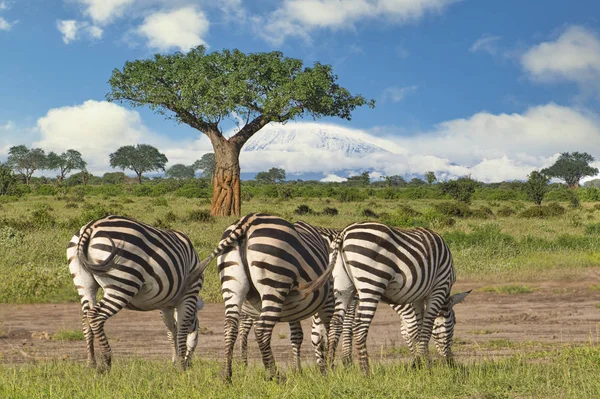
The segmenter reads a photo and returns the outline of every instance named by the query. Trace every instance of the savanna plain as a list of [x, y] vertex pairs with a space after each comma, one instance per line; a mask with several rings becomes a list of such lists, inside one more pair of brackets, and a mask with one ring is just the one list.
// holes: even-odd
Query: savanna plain
[[[216, 264], [209, 265], [201, 295], [207, 305], [199, 313], [200, 337], [193, 366], [183, 373], [170, 363], [170, 347], [158, 312], [122, 312], [107, 322], [106, 331], [113, 347], [114, 363], [109, 375], [100, 375], [85, 367], [85, 345], [80, 328], [78, 299], [66, 263], [65, 248], [73, 233], [88, 221], [110, 214], [125, 215], [159, 227], [181, 230], [190, 237], [201, 258], [209, 254], [224, 231], [236, 218], [211, 218], [209, 199], [170, 196], [60, 194], [0, 198], [0, 398], [267, 397], [287, 398], [324, 397], [365, 398], [375, 397], [490, 398], [592, 398], [600, 396], [600, 223], [600, 207], [593, 202], [569, 203], [560, 201], [545, 207], [545, 212], [526, 212], [533, 206], [522, 200], [476, 200], [468, 206], [441, 199], [386, 199], [371, 197], [356, 199], [283, 198], [255, 197], [244, 200], [241, 213], [264, 212], [327, 227], [342, 228], [355, 221], [374, 219], [397, 227], [426, 226], [442, 233], [452, 251], [458, 279], [453, 290], [474, 289], [465, 302], [456, 307], [457, 322], [454, 346], [457, 365], [454, 369], [438, 363], [432, 346], [430, 366], [412, 370], [408, 350], [401, 336], [399, 319], [385, 304], [380, 307], [369, 336], [368, 346], [373, 367], [371, 375], [365, 378], [356, 366], [344, 367], [340, 363], [323, 378], [316, 367], [308, 338], [302, 349], [303, 369], [300, 374], [286, 368], [291, 355], [288, 326], [281, 323], [274, 332], [273, 345], [282, 376], [280, 380], [266, 381], [257, 346], [251, 338], [249, 367], [236, 363], [232, 385], [220, 380], [223, 309]], [[310, 336], [310, 324], [304, 323], [305, 338]]]

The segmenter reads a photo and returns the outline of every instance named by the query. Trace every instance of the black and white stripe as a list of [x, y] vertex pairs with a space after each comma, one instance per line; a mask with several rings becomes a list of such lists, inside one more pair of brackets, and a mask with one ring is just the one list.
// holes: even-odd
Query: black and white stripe
[[[421, 228], [405, 230], [395, 229], [376, 222], [359, 222], [346, 227], [339, 235], [340, 253], [333, 272], [335, 291], [336, 310], [330, 324], [329, 341], [329, 360], [333, 362], [334, 354], [343, 326], [344, 316], [356, 292], [359, 298], [354, 320], [353, 333], [361, 367], [365, 372], [369, 371], [366, 341], [369, 327], [379, 302], [383, 301], [400, 306], [402, 319], [405, 325], [403, 334], [409, 343], [417, 361], [426, 356], [428, 345], [436, 319], [441, 315], [444, 322], [436, 330], [435, 339], [444, 348], [443, 355], [451, 360], [450, 347], [454, 323], [453, 305], [464, 299], [465, 293], [458, 297], [450, 297], [450, 290], [456, 279], [450, 251], [440, 235], [427, 229]], [[346, 326], [352, 325], [348, 319]], [[348, 354], [348, 347], [343, 352]]]
[[[218, 256], [218, 267], [225, 306], [225, 362], [224, 377], [230, 381], [233, 349], [237, 336], [239, 323], [242, 313], [255, 320], [254, 328], [265, 367], [273, 377], [276, 373], [275, 363], [270, 344], [273, 327], [278, 321], [288, 322], [296, 326], [293, 344], [295, 353], [299, 353], [300, 336], [299, 321], [317, 314], [323, 322], [322, 326], [328, 326], [333, 308], [333, 286], [331, 275], [334, 263], [329, 261], [329, 245], [315, 229], [309, 226], [295, 226], [279, 217], [263, 214], [251, 214], [242, 218], [235, 224], [226, 229], [218, 246], [209, 257], [202, 261], [203, 266]], [[326, 342], [326, 329], [322, 342]], [[326, 370], [323, 362], [322, 371]]]
[[[163, 320], [168, 329], [168, 337], [173, 346], [174, 360], [178, 358], [182, 367], [186, 367], [197, 342], [197, 310], [200, 303], [198, 293], [203, 283], [203, 273], [197, 255], [189, 238], [181, 232], [159, 229], [131, 219], [113, 215], [89, 223], [81, 228], [73, 237], [67, 247], [67, 257], [71, 274], [81, 300], [83, 329], [87, 345], [88, 364], [95, 367], [94, 336], [99, 340], [104, 361], [101, 370], [109, 370], [111, 363], [111, 349], [104, 331], [104, 322], [123, 308], [144, 311], [159, 309]], [[96, 303], [96, 295], [100, 287], [103, 291], [103, 297]]]

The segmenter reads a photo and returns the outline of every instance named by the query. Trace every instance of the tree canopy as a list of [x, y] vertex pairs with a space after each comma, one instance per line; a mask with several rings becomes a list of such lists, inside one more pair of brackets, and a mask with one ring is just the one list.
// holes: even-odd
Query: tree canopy
[[47, 169], [52, 170], [59, 170], [58, 180], [59, 184], [62, 182], [68, 173], [75, 169], [80, 170], [85, 170], [87, 163], [83, 160], [80, 151], [69, 149], [59, 155], [54, 152], [50, 152], [47, 157]]
[[47, 162], [47, 158], [43, 149], [37, 148], [28, 149], [25, 145], [20, 145], [18, 146], [14, 146], [9, 148], [7, 163], [9, 167], [25, 176], [26, 183], [28, 186], [32, 175], [37, 170], [46, 168]]
[[280, 168], [272, 168], [265, 172], [260, 172], [256, 175], [255, 180], [265, 183], [273, 183], [280, 182], [285, 180], [286, 174], [284, 169]]
[[142, 174], [146, 172], [165, 170], [165, 166], [168, 161], [167, 157], [153, 146], [145, 144], [137, 144], [136, 146], [130, 145], [121, 147], [115, 152], [110, 154], [110, 166], [114, 168], [129, 169], [134, 171], [138, 177], [138, 181], [141, 185], [142, 179]]
[[587, 153], [573, 152], [574, 153], [564, 152], [559, 157], [553, 165], [540, 171], [542, 174], [564, 180], [569, 189], [579, 187], [579, 181], [586, 176], [596, 176], [599, 172], [598, 168], [589, 165], [596, 160], [594, 157]]
[[192, 165], [193, 171], [202, 170], [201, 176], [204, 178], [212, 178], [215, 172], [216, 168], [216, 164], [215, 157], [214, 153], [207, 153], [202, 156], [200, 160], [195, 161]]
[[549, 189], [548, 185], [550, 178], [544, 174], [539, 171], [534, 170], [528, 175], [528, 179], [525, 183], [525, 191], [529, 199], [537, 205], [541, 205], [544, 198]]
[[436, 178], [435, 172], [431, 171], [427, 171], [424, 176], [428, 184], [430, 185], [437, 181], [437, 176]]
[[[365, 105], [374, 106], [374, 101], [351, 93], [345, 88], [336, 83], [337, 77], [330, 66], [317, 62], [311, 67], [304, 67], [302, 60], [286, 57], [279, 51], [246, 54], [236, 49], [207, 53], [205, 47], [199, 46], [184, 54], [179, 52], [167, 55], [157, 54], [151, 59], [127, 61], [122, 70], [115, 68], [109, 81], [112, 90], [107, 94], [107, 100], [125, 102], [135, 107], [146, 106], [165, 117], [190, 126], [201, 131], [210, 138], [215, 153], [216, 169], [213, 175], [213, 199], [210, 214], [217, 215], [241, 214], [239, 154], [242, 147], [250, 137], [270, 122], [284, 122], [308, 115], [316, 118], [335, 116], [349, 120], [353, 111], [358, 107]], [[239, 130], [229, 138], [224, 137], [220, 124], [225, 118], [237, 122]]]
[[189, 166], [182, 164], [176, 164], [167, 169], [165, 175], [170, 178], [179, 179], [187, 179], [194, 178], [195, 174], [195, 170], [193, 166]]

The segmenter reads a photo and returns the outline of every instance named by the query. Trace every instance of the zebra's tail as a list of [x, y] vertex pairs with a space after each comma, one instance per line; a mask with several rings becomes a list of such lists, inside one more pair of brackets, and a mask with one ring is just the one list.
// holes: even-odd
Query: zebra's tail
[[84, 269], [91, 273], [99, 275], [107, 273], [112, 267], [119, 250], [111, 237], [107, 236], [106, 237], [109, 241], [111, 245], [111, 250], [109, 256], [103, 261], [99, 263], [94, 262], [89, 259], [87, 254], [88, 252], [90, 239], [93, 233], [93, 224], [97, 221], [95, 220], [88, 223], [84, 228], [79, 239], [77, 246], [77, 256], [78, 260]]
[[318, 290], [328, 281], [331, 276], [336, 263], [337, 257], [341, 247], [342, 246], [343, 236], [342, 234], [338, 234], [333, 240], [330, 245], [332, 249], [331, 258], [330, 262], [323, 274], [313, 281], [300, 284], [297, 290], [300, 296], [304, 298]]
[[204, 272], [212, 260], [220, 254], [226, 249], [231, 246], [239, 240], [239, 238], [243, 237], [259, 215], [257, 214], [250, 214], [240, 219], [236, 224], [227, 237], [223, 238], [209, 256], [200, 262], [198, 267], [190, 274], [191, 281], [196, 281]]

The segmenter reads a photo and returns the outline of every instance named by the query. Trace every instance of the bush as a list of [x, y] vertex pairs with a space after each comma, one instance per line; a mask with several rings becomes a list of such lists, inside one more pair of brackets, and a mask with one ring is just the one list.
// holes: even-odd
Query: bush
[[342, 202], [353, 202], [362, 201], [366, 199], [366, 195], [358, 189], [356, 188], [346, 188], [348, 189], [343, 189], [339, 192], [338, 197], [338, 199]]
[[323, 214], [329, 216], [337, 216], [339, 212], [338, 209], [331, 207], [327, 207], [323, 209]]
[[397, 207], [398, 211], [408, 215], [412, 217], [415, 217], [422, 216], [422, 213], [418, 211], [407, 205], [402, 204]]
[[78, 208], [78, 204], [74, 202], [68, 202], [65, 204], [65, 208], [69, 209]]
[[210, 211], [205, 209], [195, 209], [197, 210], [193, 210], [188, 214], [187, 219], [188, 221], [205, 223], [213, 221], [213, 217], [210, 215]]
[[445, 216], [458, 217], [464, 218], [468, 217], [472, 215], [472, 211], [466, 203], [460, 202], [443, 202], [435, 205], [435, 209]]
[[170, 211], [166, 213], [164, 217], [165, 221], [169, 222], [170, 223], [176, 222], [178, 220], [178, 216], [174, 213], [171, 211]]
[[380, 221], [384, 224], [389, 226], [400, 227], [414, 227], [414, 222], [413, 218], [408, 215], [404, 213], [397, 213], [389, 214], [385, 213], [380, 216]]
[[581, 202], [578, 196], [576, 191], [572, 190], [569, 190], [569, 202], [571, 207], [575, 209], [580, 208], [581, 206]]
[[492, 218], [495, 216], [493, 212], [490, 208], [484, 206], [477, 209], [471, 211], [470, 217], [486, 219], [488, 218]]
[[519, 213], [518, 217], [525, 218], [544, 218], [561, 216], [566, 212], [565, 208], [560, 205], [556, 203], [552, 203], [546, 206], [534, 206], [527, 209]]
[[313, 214], [314, 212], [310, 207], [304, 204], [301, 205], [300, 205], [294, 210], [294, 214], [298, 215], [302, 215]]
[[164, 197], [157, 197], [152, 200], [151, 203], [154, 206], [168, 206], [168, 202], [166, 198]]
[[497, 215], [501, 217], [508, 217], [513, 215], [516, 214], [516, 211], [509, 207], [505, 206], [497, 210]]
[[57, 190], [54, 186], [47, 184], [42, 185], [38, 186], [35, 192], [36, 195], [47, 196], [53, 196], [57, 194]]
[[449, 196], [457, 201], [467, 204], [470, 203], [476, 190], [479, 185], [479, 183], [472, 179], [468, 176], [457, 179], [440, 183], [439, 185], [440, 191], [444, 194]]
[[436, 210], [432, 209], [428, 209], [422, 215], [424, 219], [429, 225], [431, 228], [450, 227], [456, 224], [456, 220], [453, 218], [443, 214]]
[[54, 215], [49, 212], [53, 209], [47, 206], [46, 206], [39, 206], [33, 210], [31, 217], [31, 224], [35, 227], [53, 227], [56, 223], [56, 219]]

